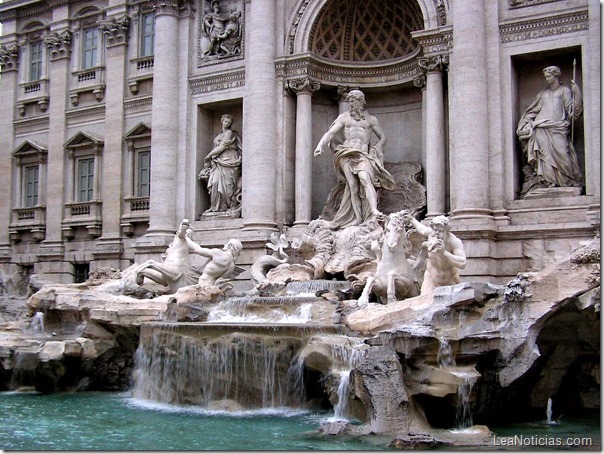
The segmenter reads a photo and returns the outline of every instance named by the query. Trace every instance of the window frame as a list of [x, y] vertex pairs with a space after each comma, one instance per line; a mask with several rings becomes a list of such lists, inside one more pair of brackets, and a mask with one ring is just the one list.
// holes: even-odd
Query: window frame
[[[154, 56], [155, 48], [155, 12], [142, 12], [140, 22], [140, 43], [138, 51], [138, 57], [150, 57]], [[150, 49], [147, 49], [147, 38], [151, 39]], [[152, 26], [151, 27], [151, 31], [148, 33], [146, 29], [148, 25]], [[151, 24], [146, 23], [149, 18], [151, 18]]]

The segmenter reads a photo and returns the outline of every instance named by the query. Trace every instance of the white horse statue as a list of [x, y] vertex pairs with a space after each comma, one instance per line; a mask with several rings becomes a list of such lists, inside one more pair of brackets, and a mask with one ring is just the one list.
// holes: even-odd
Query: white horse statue
[[420, 295], [420, 283], [414, 267], [408, 262], [407, 253], [411, 247], [405, 228], [404, 216], [410, 212], [406, 210], [402, 210], [388, 215], [385, 223], [381, 250], [376, 240], [372, 245], [372, 249], [376, 254], [377, 267], [374, 275], [368, 278], [362, 293], [358, 301], [361, 307], [368, 304], [371, 292], [373, 292], [383, 304], [391, 303], [399, 300]]

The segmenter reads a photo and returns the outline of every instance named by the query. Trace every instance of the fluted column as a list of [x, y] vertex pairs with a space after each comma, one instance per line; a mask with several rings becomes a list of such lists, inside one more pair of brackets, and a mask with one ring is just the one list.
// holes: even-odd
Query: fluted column
[[244, 100], [244, 154], [242, 166], [242, 215], [245, 229], [275, 229], [277, 157], [276, 111], [277, 87], [274, 62], [275, 52], [275, 0], [251, 0], [250, 13], [246, 21], [250, 31], [246, 51], [249, 56], [246, 63], [246, 94]]
[[442, 70], [448, 63], [448, 56], [437, 55], [433, 57], [419, 59], [419, 66], [426, 72], [425, 105], [425, 115], [428, 120], [424, 123], [425, 135], [426, 169], [425, 167], [427, 195], [427, 217], [433, 217], [445, 213], [446, 173], [445, 126], [444, 103], [443, 76]]
[[176, 188], [178, 145], [178, 104], [178, 5], [176, 0], [156, 0], [154, 65], [153, 78], [151, 157], [150, 218], [147, 236], [173, 235], [176, 228]]
[[489, 206], [489, 160], [487, 90], [487, 67], [484, 4], [484, 0], [456, 0], [453, 4], [453, 33], [454, 51], [451, 55], [451, 68], [449, 73], [453, 78], [451, 109], [455, 114], [451, 122], [452, 141], [454, 145], [451, 158], [451, 190], [452, 216], [460, 218], [479, 218], [490, 215]]
[[287, 81], [288, 88], [297, 95], [296, 116], [296, 135], [295, 158], [295, 220], [294, 225], [308, 225], [311, 220], [312, 196], [312, 159], [313, 155], [312, 142], [312, 94], [320, 88], [320, 84], [309, 77]]

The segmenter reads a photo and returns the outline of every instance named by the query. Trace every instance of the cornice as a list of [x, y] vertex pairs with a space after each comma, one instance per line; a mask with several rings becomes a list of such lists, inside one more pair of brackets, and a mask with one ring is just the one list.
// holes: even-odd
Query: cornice
[[520, 20], [508, 23], [500, 24], [500, 31], [501, 43], [506, 43], [553, 36], [580, 31], [584, 31], [589, 29], [589, 11], [584, 9], [569, 13], [526, 20]]
[[216, 74], [204, 77], [190, 78], [189, 83], [192, 95], [200, 94], [214, 91], [240, 87], [245, 86], [245, 70], [237, 70], [228, 73]]
[[65, 112], [65, 117], [68, 121], [76, 118], [92, 116], [105, 116], [105, 105], [103, 104], [99, 105], [88, 106], [80, 108], [67, 110]]
[[346, 85], [361, 87], [368, 85], [377, 85], [388, 86], [412, 81], [421, 71], [417, 64], [418, 49], [412, 58], [407, 57], [404, 61], [374, 62], [370, 65], [345, 65], [322, 59], [310, 53], [291, 57], [285, 57], [275, 62], [276, 76], [286, 79], [295, 79], [303, 77], [309, 77], [316, 80], [323, 85], [335, 86]]
[[152, 96], [147, 96], [143, 97], [138, 97], [124, 100], [124, 107], [126, 110], [153, 104], [152, 103]]

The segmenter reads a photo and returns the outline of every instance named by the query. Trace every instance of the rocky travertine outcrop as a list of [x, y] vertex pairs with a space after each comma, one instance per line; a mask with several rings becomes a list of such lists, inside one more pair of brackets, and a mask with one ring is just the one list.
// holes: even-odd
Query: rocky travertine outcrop
[[[269, 297], [245, 296], [225, 301], [225, 294], [208, 294], [195, 286], [185, 287], [173, 294], [162, 294], [162, 288], [151, 283], [141, 287], [111, 274], [95, 284], [45, 285], [28, 300], [29, 318], [4, 322], [0, 334], [0, 380], [5, 390], [26, 384], [45, 392], [86, 386], [90, 389], [127, 389], [131, 380], [134, 354], [139, 344], [140, 325], [147, 322], [205, 322], [213, 309], [244, 303], [254, 317], [264, 318], [276, 309], [291, 317], [296, 301], [307, 304], [312, 300], [309, 323], [317, 323], [312, 332], [306, 330], [303, 342], [292, 342], [287, 354], [305, 368], [303, 376], [314, 400], [340, 407], [341, 399], [348, 399], [347, 415], [360, 419], [360, 425], [334, 423], [321, 428], [322, 432], [331, 434], [345, 432], [398, 434], [393, 447], [446, 445], [455, 442], [447, 432], [436, 436], [438, 430], [457, 426], [456, 413], [461, 401], [460, 391], [464, 389], [466, 410], [480, 424], [543, 416], [549, 397], [554, 400], [554, 413], [599, 407], [600, 317], [600, 240], [594, 240], [567, 258], [539, 272], [523, 273], [504, 286], [468, 282], [436, 289], [432, 293], [385, 305], [371, 303], [360, 310], [356, 300], [287, 296], [277, 302]], [[44, 313], [44, 330], [35, 327], [36, 313]], [[475, 428], [477, 441], [488, 435], [488, 428]], [[267, 323], [249, 327], [270, 330], [272, 340], [278, 340]], [[233, 332], [246, 332], [246, 323], [233, 324]], [[348, 391], [341, 393], [344, 376], [349, 380]], [[193, 333], [198, 325], [190, 323], [185, 328]]]

